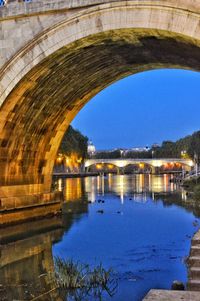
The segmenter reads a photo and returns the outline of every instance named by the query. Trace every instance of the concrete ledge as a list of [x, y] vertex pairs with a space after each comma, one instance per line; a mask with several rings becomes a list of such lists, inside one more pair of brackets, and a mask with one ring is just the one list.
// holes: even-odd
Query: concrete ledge
[[200, 294], [199, 292], [181, 291], [176, 291], [158, 290], [151, 290], [143, 300], [144, 301], [200, 301]]
[[34, 206], [27, 208], [15, 210], [6, 211], [2, 213], [0, 211], [0, 228], [5, 226], [8, 225], [22, 223], [20, 222], [35, 220], [49, 216], [53, 216], [61, 213], [61, 211], [62, 203], [57, 201], [58, 202], [51, 202], [38, 206]]
[[27, 208], [29, 208], [43, 206], [54, 203], [59, 202], [60, 204], [63, 200], [63, 194], [60, 192], [52, 192], [48, 193], [39, 194], [27, 195], [23, 195], [16, 197], [14, 197], [0, 198], [0, 214], [20, 210]]

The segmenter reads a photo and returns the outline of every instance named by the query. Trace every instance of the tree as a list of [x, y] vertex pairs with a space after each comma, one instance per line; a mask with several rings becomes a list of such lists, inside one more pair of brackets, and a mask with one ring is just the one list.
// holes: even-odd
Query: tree
[[58, 153], [61, 153], [68, 156], [73, 155], [71, 154], [76, 153], [79, 158], [80, 156], [83, 160], [84, 159], [88, 156], [87, 155], [88, 138], [82, 135], [78, 130], [72, 129], [74, 128], [70, 125], [68, 129], [65, 134], [60, 146]]
[[190, 145], [188, 151], [188, 152], [192, 159], [193, 157], [199, 165], [200, 161], [200, 131], [198, 131], [196, 132], [191, 136], [191, 140]]

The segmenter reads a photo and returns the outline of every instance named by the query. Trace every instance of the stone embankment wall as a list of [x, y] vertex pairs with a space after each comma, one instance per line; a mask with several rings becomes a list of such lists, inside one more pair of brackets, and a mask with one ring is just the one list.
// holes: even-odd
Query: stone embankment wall
[[[190, 254], [188, 260], [188, 267], [189, 277], [188, 286], [188, 290], [196, 291], [200, 291], [200, 229], [194, 236], [191, 243], [191, 247]], [[200, 299], [200, 292], [199, 294], [199, 301]]]

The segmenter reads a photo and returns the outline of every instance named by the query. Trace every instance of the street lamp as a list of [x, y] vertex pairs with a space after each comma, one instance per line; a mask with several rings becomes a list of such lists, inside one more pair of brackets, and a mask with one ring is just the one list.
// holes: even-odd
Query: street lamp
[[187, 151], [186, 150], [182, 150], [181, 153], [181, 157], [183, 158], [187, 158]]

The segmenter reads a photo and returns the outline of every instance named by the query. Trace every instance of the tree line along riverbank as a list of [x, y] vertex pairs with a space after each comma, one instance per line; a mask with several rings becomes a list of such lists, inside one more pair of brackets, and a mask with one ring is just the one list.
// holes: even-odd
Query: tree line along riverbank
[[200, 202], [200, 177], [197, 177], [193, 178], [184, 180], [182, 185], [183, 187], [192, 198], [197, 201]]

